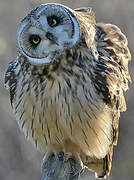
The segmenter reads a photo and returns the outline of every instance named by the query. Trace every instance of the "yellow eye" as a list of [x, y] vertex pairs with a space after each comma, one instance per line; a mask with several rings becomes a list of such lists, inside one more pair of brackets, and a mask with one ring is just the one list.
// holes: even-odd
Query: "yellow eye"
[[40, 36], [36, 35], [37, 34], [32, 34], [31, 36], [30, 34], [29, 41], [33, 47], [37, 47], [41, 40]]
[[60, 21], [58, 17], [53, 15], [54, 16], [48, 16], [47, 19], [49, 26], [53, 27], [58, 25], [58, 24]]
[[40, 41], [40, 38], [36, 39], [33, 39], [32, 42], [37, 45]]
[[52, 27], [56, 25], [57, 24], [57, 20], [53, 18], [52, 21], [51, 27], [52, 25]]

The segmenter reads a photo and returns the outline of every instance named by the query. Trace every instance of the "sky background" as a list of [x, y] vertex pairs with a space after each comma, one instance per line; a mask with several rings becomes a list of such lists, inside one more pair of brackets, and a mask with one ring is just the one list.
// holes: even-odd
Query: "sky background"
[[[95, 12], [97, 22], [111, 23], [119, 26], [124, 34], [127, 36], [129, 42], [129, 46], [132, 56], [132, 58], [134, 54], [134, 0], [74, 0], [52, 1], [26, 0], [0, 0], [0, 180], [40, 180], [41, 174], [41, 160], [43, 155], [38, 152], [34, 149], [33, 145], [25, 140], [24, 136], [21, 132], [16, 121], [9, 102], [9, 96], [7, 91], [5, 90], [3, 82], [4, 80], [4, 73], [8, 63], [10, 61], [16, 57], [16, 33], [17, 27], [21, 19], [26, 15], [29, 10], [42, 3], [54, 2], [61, 3], [72, 8], [76, 8], [81, 7], [88, 6], [92, 7]], [[111, 174], [108, 180], [134, 180], [134, 88], [133, 84], [130, 84], [130, 90], [125, 94], [127, 102], [127, 112], [121, 113], [119, 131], [119, 139], [118, 146], [114, 148], [114, 153], [112, 169]], [[132, 78], [134, 81], [134, 66], [133, 59], [132, 60], [129, 65]], [[93, 172], [91, 173], [91, 180], [95, 180]]]

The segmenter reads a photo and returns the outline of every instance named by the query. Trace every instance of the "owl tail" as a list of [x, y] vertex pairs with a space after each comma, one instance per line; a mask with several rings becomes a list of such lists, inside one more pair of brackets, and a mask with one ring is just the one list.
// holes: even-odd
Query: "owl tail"
[[107, 155], [103, 158], [101, 159], [97, 159], [89, 157], [86, 157], [86, 161], [84, 162], [84, 166], [85, 165], [91, 170], [95, 172], [95, 177], [99, 179], [104, 179], [108, 177], [106, 176], [109, 176], [111, 169], [112, 160], [113, 150], [113, 145], [110, 149], [110, 150]]
[[102, 166], [102, 170], [104, 171], [100, 172], [96, 172], [95, 175], [96, 178], [100, 179], [104, 178], [104, 179], [108, 177], [106, 176], [109, 176], [111, 170], [112, 162], [113, 148], [113, 146], [111, 149], [105, 157], [105, 158], [102, 159], [102, 163], [103, 161]]

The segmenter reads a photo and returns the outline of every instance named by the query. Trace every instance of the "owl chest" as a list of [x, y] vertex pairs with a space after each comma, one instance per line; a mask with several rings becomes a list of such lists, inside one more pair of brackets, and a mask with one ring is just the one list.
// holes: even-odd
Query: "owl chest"
[[[64, 79], [60, 77], [60, 78], [52, 82], [50, 82], [45, 80], [41, 84], [39, 80], [37, 80], [33, 79], [28, 81], [24, 81], [24, 77], [22, 76], [19, 80], [17, 86], [15, 99], [13, 103], [13, 107], [17, 115], [19, 113], [21, 117], [19, 121], [21, 121], [22, 117], [26, 114], [27, 115], [27, 119], [37, 119], [34, 121], [39, 122], [54, 122], [56, 118], [57, 119], [64, 119], [61, 121], [64, 121], [76, 114], [82, 113], [86, 111], [90, 112], [91, 115], [100, 108], [102, 103], [97, 96], [91, 84], [91, 86], [90, 87], [90, 82], [85, 83], [81, 84], [77, 84], [73, 79], [68, 82], [64, 80]], [[87, 83], [89, 84], [87, 87]]]
[[[37, 141], [39, 145], [38, 144], [40, 150], [41, 149], [47, 144], [53, 144], [58, 143], [62, 144], [65, 138], [66, 139], [67, 138], [67, 134], [62, 126], [63, 119], [67, 119], [69, 113], [71, 113], [72, 100], [72, 96], [68, 88], [67, 90], [66, 85], [64, 89], [61, 85], [60, 86], [58, 81], [55, 81], [54, 83], [46, 81], [42, 82], [33, 80], [31, 81], [24, 81], [24, 77], [20, 77], [19, 81], [18, 82], [13, 103], [13, 108], [15, 112], [16, 116], [16, 118], [20, 127], [23, 131], [26, 137], [35, 143]], [[43, 143], [43, 147], [42, 146]]]
[[86, 130], [88, 133], [92, 127], [97, 125], [97, 116], [102, 108], [102, 103], [97, 96], [91, 86], [87, 88], [87, 83], [81, 85], [72, 80], [68, 83], [61, 78], [52, 82], [44, 81], [41, 85], [39, 81], [30, 81], [24, 83], [24, 79], [20, 78], [17, 85], [16, 94], [13, 104], [13, 108], [15, 112], [17, 121], [18, 121], [20, 127], [23, 131], [26, 137], [36, 144], [38, 144], [40, 150], [48, 144], [54, 144], [56, 143], [63, 144], [64, 140], [73, 137], [73, 140], [79, 141], [77, 138], [77, 134], [82, 134], [82, 132]]

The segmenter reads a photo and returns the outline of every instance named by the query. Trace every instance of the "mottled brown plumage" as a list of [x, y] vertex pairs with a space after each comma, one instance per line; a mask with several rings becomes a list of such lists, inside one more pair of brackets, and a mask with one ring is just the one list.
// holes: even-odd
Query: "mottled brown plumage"
[[[10, 98], [13, 109], [20, 127], [23, 131], [25, 135], [31, 142], [35, 144], [36, 148], [43, 152], [46, 152], [46, 160], [48, 155], [53, 152], [55, 153], [62, 151], [75, 157], [77, 156], [81, 158], [82, 162], [90, 169], [96, 172], [96, 178], [105, 178], [110, 174], [113, 150], [113, 145], [116, 145], [118, 140], [118, 129], [120, 112], [126, 110], [126, 104], [123, 92], [128, 89], [128, 82], [130, 78], [128, 70], [128, 62], [131, 58], [131, 56], [127, 46], [127, 39], [117, 26], [109, 24], [100, 23], [96, 23], [94, 14], [90, 8], [84, 8], [73, 10], [63, 6], [54, 4], [55, 5], [50, 4], [55, 8], [65, 8], [67, 12], [71, 14], [71, 16], [77, 19], [80, 29], [80, 33], [78, 41], [70, 47], [66, 48], [61, 51], [55, 51], [54, 60], [50, 63], [40, 65], [32, 64], [24, 54], [22, 53], [20, 48], [18, 48], [18, 55], [17, 59], [10, 62], [5, 77], [5, 83], [10, 92]], [[39, 8], [37, 7], [21, 22], [24, 23], [27, 19], [32, 22], [31, 18], [35, 18], [39, 25], [38, 18], [34, 17]], [[41, 8], [45, 6], [44, 4]]]

